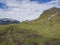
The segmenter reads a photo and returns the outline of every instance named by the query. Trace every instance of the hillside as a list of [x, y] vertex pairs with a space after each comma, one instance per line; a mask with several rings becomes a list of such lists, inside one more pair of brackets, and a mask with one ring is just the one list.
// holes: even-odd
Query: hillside
[[[12, 24], [4, 25], [0, 25], [0, 45], [60, 45], [60, 8], [52, 7], [54, 8], [49, 9], [44, 11], [38, 19], [27, 22], [25, 21], [26, 22], [22, 22], [19, 24]], [[2, 27], [3, 27], [3, 28], [2, 29]]]
[[36, 21], [45, 22], [51, 22], [51, 21], [55, 23], [58, 23], [60, 20], [59, 16], [60, 18], [60, 8], [52, 7], [54, 8], [49, 9], [44, 11], [41, 15]]

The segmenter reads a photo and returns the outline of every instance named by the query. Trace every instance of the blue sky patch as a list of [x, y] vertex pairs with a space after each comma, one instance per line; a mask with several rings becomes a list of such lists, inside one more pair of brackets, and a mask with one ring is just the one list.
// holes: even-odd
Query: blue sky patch
[[32, 1], [37, 1], [39, 3], [44, 3], [52, 1], [53, 0], [29, 0]]
[[0, 2], [0, 9], [7, 9], [9, 7], [4, 3]]

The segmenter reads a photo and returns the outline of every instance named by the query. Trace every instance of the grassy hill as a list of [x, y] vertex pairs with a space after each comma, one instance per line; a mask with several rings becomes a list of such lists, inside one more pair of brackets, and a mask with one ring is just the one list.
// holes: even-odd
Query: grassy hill
[[60, 45], [60, 8], [56, 8], [54, 7], [50, 9], [44, 11], [38, 19], [27, 22], [26, 21], [19, 24], [12, 24], [4, 25], [0, 25], [0, 45]]

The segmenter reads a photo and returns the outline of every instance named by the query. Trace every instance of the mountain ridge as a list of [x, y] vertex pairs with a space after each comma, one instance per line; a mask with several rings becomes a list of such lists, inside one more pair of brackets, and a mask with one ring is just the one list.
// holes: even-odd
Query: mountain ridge
[[31, 21], [32, 22], [36, 22], [37, 23], [41, 22], [42, 23], [47, 22], [45, 23], [50, 22], [52, 21], [53, 23], [55, 20], [55, 22], [59, 20], [60, 20], [59, 16], [60, 18], [60, 8], [54, 7], [52, 8], [51, 8], [47, 10], [46, 10], [42, 13], [38, 19]]
[[0, 23], [1, 25], [8, 24], [19, 24], [21, 22], [19, 21], [14, 19], [8, 18], [0, 18]]

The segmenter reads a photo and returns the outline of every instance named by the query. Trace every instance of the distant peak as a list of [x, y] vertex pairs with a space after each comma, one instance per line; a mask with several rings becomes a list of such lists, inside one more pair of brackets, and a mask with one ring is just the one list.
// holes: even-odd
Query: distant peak
[[8, 18], [0, 18], [0, 25], [5, 24], [19, 24], [21, 22], [19, 21], [14, 19]]

